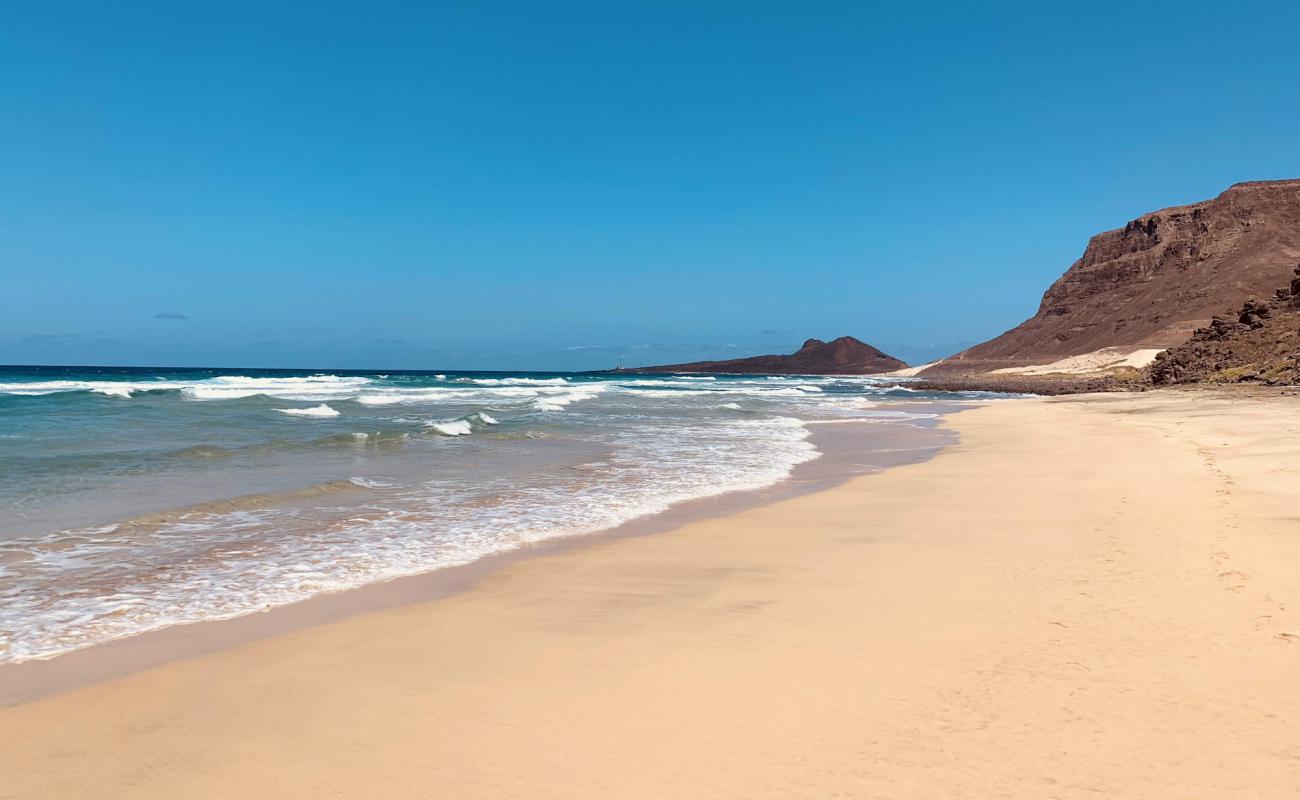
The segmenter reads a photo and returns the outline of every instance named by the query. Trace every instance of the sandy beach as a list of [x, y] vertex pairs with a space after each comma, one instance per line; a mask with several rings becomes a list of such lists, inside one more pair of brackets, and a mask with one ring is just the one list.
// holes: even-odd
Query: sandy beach
[[283, 633], [0, 710], [0, 798], [207, 797], [651, 798], [1294, 797], [1300, 784], [1300, 510], [1300, 403], [1293, 393], [1156, 392], [1001, 402], [946, 418], [961, 440], [931, 460], [853, 479], [835, 488], [646, 536], [606, 540], [509, 563], [459, 594]]

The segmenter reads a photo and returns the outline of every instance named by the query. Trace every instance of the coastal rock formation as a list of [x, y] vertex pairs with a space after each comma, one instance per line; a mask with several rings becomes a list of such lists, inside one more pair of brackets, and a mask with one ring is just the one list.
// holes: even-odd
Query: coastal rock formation
[[1196, 330], [1188, 342], [1159, 354], [1146, 372], [1147, 380], [1156, 385], [1195, 383], [1230, 383], [1255, 382], [1273, 385], [1300, 382], [1300, 264], [1289, 284], [1278, 289], [1270, 300], [1249, 299], [1236, 312], [1214, 317], [1208, 326]]
[[1042, 364], [1104, 350], [1117, 351], [1157, 350], [1179, 345], [1226, 307], [1235, 308], [1249, 298], [1270, 295], [1278, 285], [1290, 279], [1291, 267], [1300, 257], [1300, 180], [1237, 183], [1214, 199], [1145, 214], [1119, 228], [1093, 236], [1084, 253], [1046, 292], [1036, 314], [1019, 326], [991, 340], [948, 358], [921, 374], [928, 377], [970, 374]]
[[817, 339], [808, 339], [796, 353], [788, 355], [765, 355], [739, 359], [697, 362], [626, 369], [617, 371], [637, 373], [692, 372], [758, 374], [870, 374], [886, 372], [907, 367], [906, 363], [852, 337], [844, 336], [827, 343]]

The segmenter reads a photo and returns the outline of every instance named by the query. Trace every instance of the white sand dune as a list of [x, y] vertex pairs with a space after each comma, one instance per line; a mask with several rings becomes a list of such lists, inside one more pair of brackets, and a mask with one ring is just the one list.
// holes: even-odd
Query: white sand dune
[[1053, 374], [1080, 375], [1105, 372], [1123, 368], [1132, 368], [1139, 369], [1150, 364], [1158, 353], [1162, 352], [1164, 348], [1142, 348], [1138, 349], [1118, 348], [1103, 348], [1092, 352], [1069, 357], [1045, 364], [992, 370], [990, 374], [1046, 375]]

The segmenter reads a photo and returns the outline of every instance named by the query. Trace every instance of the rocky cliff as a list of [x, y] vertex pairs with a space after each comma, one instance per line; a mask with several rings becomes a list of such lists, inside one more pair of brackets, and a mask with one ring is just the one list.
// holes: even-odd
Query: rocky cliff
[[796, 353], [788, 355], [765, 355], [733, 360], [707, 361], [617, 370], [621, 372], [646, 373], [675, 372], [737, 373], [746, 374], [869, 374], [887, 372], [906, 367], [906, 363], [852, 337], [845, 336], [826, 343], [816, 339], [808, 339]]
[[1162, 210], [1140, 216], [1123, 227], [1092, 236], [1083, 255], [1046, 291], [1036, 315], [1010, 331], [947, 359], [922, 374], [932, 376], [979, 373], [1046, 363], [1107, 349], [1120, 351], [1170, 347], [1187, 341], [1195, 329], [1207, 325], [1214, 315], [1237, 307], [1251, 297], [1268, 296], [1290, 277], [1292, 267], [1300, 257], [1300, 180], [1238, 183], [1212, 200]]

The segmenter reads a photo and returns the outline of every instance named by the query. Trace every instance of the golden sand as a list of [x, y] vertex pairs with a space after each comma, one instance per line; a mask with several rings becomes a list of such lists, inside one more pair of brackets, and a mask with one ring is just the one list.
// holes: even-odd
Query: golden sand
[[962, 441], [931, 461], [855, 479], [843, 486], [651, 536], [611, 540], [510, 563], [470, 590], [442, 600], [357, 616], [169, 664], [0, 711], [0, 797], [694, 798], [969, 797], [1284, 798], [1300, 795], [1300, 398], [1155, 393], [999, 403], [949, 418]]

